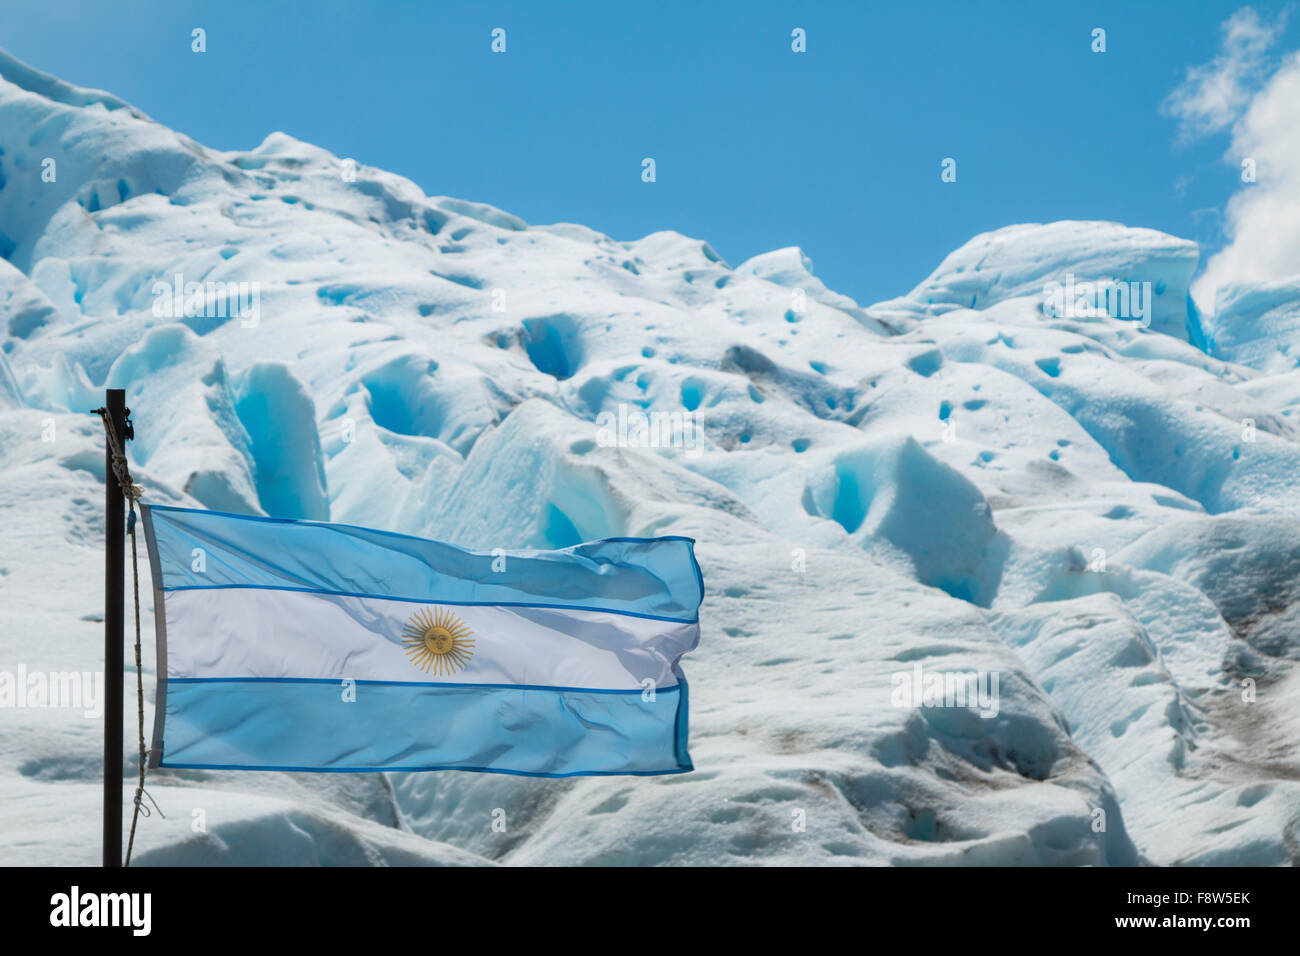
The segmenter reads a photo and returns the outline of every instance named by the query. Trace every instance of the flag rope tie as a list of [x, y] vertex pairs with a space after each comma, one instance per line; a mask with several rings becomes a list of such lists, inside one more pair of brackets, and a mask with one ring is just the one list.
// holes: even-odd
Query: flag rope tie
[[144, 732], [140, 610], [139, 601], [137, 542], [136, 531], [136, 502], [142, 497], [144, 489], [134, 482], [130, 473], [123, 445], [119, 438], [107, 408], [102, 407], [92, 412], [102, 417], [112, 455], [112, 469], [129, 507], [127, 527], [131, 542], [135, 637], [134, 651], [137, 676], [137, 698], [139, 757], [139, 778], [133, 801], [134, 805], [124, 866], [129, 867], [139, 815], [151, 816], [151, 812], [141, 801], [146, 795], [161, 817], [165, 818], [151, 795], [144, 788], [148, 752], [145, 745]]

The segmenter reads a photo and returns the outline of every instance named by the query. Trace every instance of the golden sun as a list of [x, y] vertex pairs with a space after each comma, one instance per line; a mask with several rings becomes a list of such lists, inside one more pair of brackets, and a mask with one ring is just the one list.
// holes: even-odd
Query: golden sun
[[403, 629], [402, 643], [413, 664], [429, 674], [431, 668], [434, 675], [450, 675], [463, 668], [472, 656], [474, 643], [472, 632], [466, 624], [448, 610], [440, 607], [434, 611], [426, 608], [415, 613]]

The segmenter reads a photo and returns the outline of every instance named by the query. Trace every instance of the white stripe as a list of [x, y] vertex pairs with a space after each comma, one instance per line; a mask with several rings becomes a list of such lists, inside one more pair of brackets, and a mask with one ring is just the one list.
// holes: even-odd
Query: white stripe
[[[671, 665], [698, 641], [698, 623], [674, 623], [607, 612], [558, 609], [442, 605], [282, 590], [237, 588], [166, 591], [168, 678], [306, 678], [530, 685], [576, 688], [632, 690], [642, 688], [647, 679], [660, 689], [678, 684]], [[468, 665], [451, 676], [427, 673], [412, 662], [401, 642], [404, 628], [415, 612], [443, 607], [469, 626], [475, 643]]]

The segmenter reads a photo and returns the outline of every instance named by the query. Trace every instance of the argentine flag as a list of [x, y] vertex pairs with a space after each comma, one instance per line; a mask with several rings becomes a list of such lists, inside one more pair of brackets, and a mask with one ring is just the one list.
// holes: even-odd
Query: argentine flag
[[613, 538], [555, 551], [477, 553], [440, 542], [339, 524], [265, 518], [160, 506], [143, 506], [142, 514], [154, 585], [158, 673], [151, 767], [299, 771], [415, 771], [453, 769], [555, 777], [588, 774], [665, 774], [692, 770], [687, 748], [687, 688], [678, 660], [698, 643], [703, 581], [690, 538]]

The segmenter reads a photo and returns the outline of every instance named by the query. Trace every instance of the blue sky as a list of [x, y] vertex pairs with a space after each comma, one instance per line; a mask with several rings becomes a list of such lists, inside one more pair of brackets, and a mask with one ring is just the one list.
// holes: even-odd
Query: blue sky
[[[799, 244], [828, 285], [866, 304], [906, 292], [970, 236], [1011, 223], [1069, 218], [1118, 220], [1195, 239], [1211, 250], [1223, 243], [1221, 210], [1239, 183], [1239, 168], [1224, 162], [1226, 134], [1177, 145], [1177, 125], [1159, 107], [1192, 66], [1213, 60], [1222, 24], [1242, 3], [1198, 2], [685, 3], [223, 2], [120, 0], [114, 3], [0, 1], [0, 48], [72, 83], [112, 90], [158, 120], [214, 148], [252, 148], [275, 129], [413, 179], [427, 192], [489, 202], [534, 223], [577, 221], [624, 240], [667, 228], [708, 240], [731, 265], [765, 250]], [[1290, 24], [1278, 45], [1286, 51], [1300, 46], [1300, 22]], [[190, 30], [207, 30], [207, 53], [190, 52]], [[488, 49], [494, 27], [508, 31], [505, 55]], [[957, 159], [957, 183], [940, 182], [940, 162]], [[806, 29], [808, 53], [792, 53], [790, 32]], [[656, 159], [657, 183], [641, 182], [641, 160]], [[1106, 29], [1107, 52], [1090, 50], [1094, 27]], [[1281, 6], [1259, 3], [1260, 14], [1274, 15]]]

